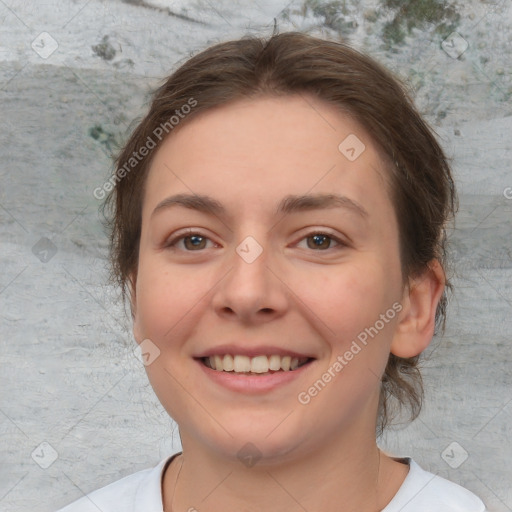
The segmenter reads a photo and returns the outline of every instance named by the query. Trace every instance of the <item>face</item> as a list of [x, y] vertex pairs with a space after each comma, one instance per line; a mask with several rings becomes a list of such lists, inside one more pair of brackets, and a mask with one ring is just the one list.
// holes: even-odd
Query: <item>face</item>
[[313, 97], [290, 96], [241, 101], [204, 112], [171, 135], [159, 149], [148, 174], [143, 204], [139, 262], [133, 298], [135, 339], [139, 342], [149, 339], [160, 353], [146, 368], [151, 383], [162, 404], [179, 425], [183, 444], [193, 444], [233, 457], [249, 441], [269, 460], [308, 452], [339, 438], [374, 436], [380, 384], [398, 322], [402, 296], [398, 228], [380, 156], [366, 132], [354, 120]]

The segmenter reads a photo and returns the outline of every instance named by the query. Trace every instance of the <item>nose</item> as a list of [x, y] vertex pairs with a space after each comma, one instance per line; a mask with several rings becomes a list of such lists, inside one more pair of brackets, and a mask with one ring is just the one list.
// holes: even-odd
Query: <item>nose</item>
[[271, 257], [270, 250], [262, 246], [251, 237], [247, 237], [235, 250], [229, 260], [230, 270], [215, 289], [212, 299], [212, 305], [218, 315], [230, 319], [237, 320], [245, 324], [254, 324], [263, 323], [274, 320], [284, 314], [288, 305], [288, 299], [285, 283], [280, 279], [275, 258]]

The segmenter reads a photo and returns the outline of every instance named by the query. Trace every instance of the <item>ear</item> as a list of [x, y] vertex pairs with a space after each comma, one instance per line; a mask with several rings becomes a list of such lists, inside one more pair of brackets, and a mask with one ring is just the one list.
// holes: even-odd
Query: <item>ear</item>
[[395, 356], [403, 358], [409, 358], [417, 355], [427, 348], [431, 341], [434, 333], [436, 309], [445, 287], [446, 277], [443, 269], [438, 260], [434, 259], [428, 265], [427, 269], [419, 276], [410, 280], [409, 285], [405, 288], [402, 303], [403, 308], [398, 319], [397, 325], [390, 349]]

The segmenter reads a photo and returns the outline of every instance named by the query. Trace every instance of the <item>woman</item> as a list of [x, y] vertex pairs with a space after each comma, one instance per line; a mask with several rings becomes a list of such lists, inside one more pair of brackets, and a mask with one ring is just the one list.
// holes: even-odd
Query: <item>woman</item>
[[371, 59], [344, 45], [296, 33], [284, 33], [265, 40], [251, 37], [216, 45], [188, 60], [156, 92], [149, 113], [136, 128], [117, 160], [107, 204], [111, 208], [113, 269], [131, 304], [134, 334], [154, 392], [180, 429], [183, 452], [161, 462], [157, 467], [131, 475], [64, 508], [63, 512], [102, 510], [159, 511], [301, 510], [314, 511], [484, 511], [484, 504], [469, 491], [421, 469], [411, 458], [398, 459], [378, 449], [376, 439], [400, 407], [410, 409], [412, 419], [420, 412], [422, 390], [417, 360], [444, 322], [447, 281], [444, 270], [444, 226], [454, 213], [455, 193], [450, 170], [441, 148], [394, 77]]

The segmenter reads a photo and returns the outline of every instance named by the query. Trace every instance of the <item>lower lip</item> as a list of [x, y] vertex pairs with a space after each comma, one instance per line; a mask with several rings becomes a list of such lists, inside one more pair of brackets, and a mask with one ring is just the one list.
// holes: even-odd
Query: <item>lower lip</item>
[[268, 392], [287, 384], [300, 377], [309, 367], [313, 361], [312, 360], [293, 371], [282, 371], [261, 375], [253, 375], [239, 374], [235, 372], [229, 372], [213, 370], [205, 365], [199, 360], [196, 361], [203, 371], [210, 379], [228, 389], [247, 394], [255, 394]]

